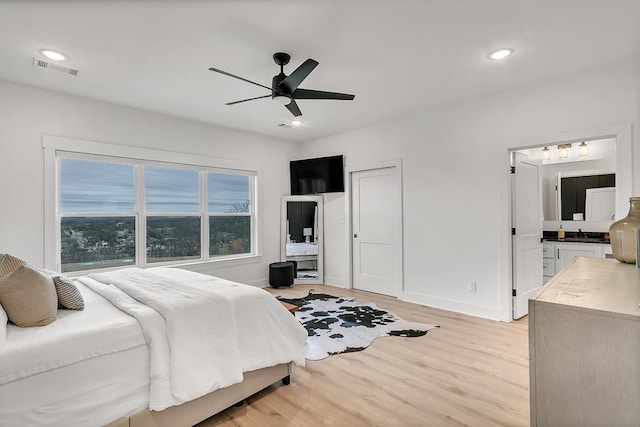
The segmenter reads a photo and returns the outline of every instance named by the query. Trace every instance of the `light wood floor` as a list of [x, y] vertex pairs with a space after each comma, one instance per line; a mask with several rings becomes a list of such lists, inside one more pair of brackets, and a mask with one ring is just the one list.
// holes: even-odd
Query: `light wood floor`
[[231, 408], [201, 423], [198, 427], [257, 426], [455, 426], [528, 426], [529, 418], [527, 318], [511, 323], [497, 322], [404, 302], [386, 296], [322, 285], [296, 285], [285, 289], [266, 289], [276, 295], [287, 297], [306, 295], [310, 289], [335, 295], [355, 296], [362, 303], [373, 301], [380, 307], [410, 321], [438, 324], [442, 328], [429, 331], [426, 336], [415, 338], [387, 337], [380, 338], [364, 351], [333, 356], [320, 361], [307, 361], [305, 367], [294, 367], [291, 386], [276, 384], [249, 398], [243, 407]]

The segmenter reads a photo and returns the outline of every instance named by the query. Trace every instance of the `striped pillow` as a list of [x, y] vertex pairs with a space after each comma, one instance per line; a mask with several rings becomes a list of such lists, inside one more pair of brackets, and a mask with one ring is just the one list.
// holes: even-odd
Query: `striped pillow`
[[9, 254], [0, 254], [0, 277], [4, 277], [10, 274], [22, 265], [26, 264], [26, 261], [20, 259]]
[[56, 319], [58, 300], [53, 282], [50, 277], [27, 265], [21, 265], [10, 274], [0, 279], [0, 302], [10, 320], [19, 327], [45, 326]]
[[82, 296], [72, 280], [62, 275], [52, 276], [55, 288], [57, 294], [59, 307], [74, 310], [84, 310], [84, 301]]

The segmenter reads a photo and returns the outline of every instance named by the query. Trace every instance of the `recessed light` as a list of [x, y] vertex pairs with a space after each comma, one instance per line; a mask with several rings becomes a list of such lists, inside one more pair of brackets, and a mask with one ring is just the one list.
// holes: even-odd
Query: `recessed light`
[[302, 120], [296, 119], [295, 119], [291, 121], [291, 125], [295, 126], [299, 126], [303, 124]]
[[514, 50], [512, 49], [500, 49], [493, 52], [488, 55], [488, 58], [494, 60], [498, 60], [503, 59], [512, 54]]
[[39, 52], [43, 55], [52, 60], [58, 61], [62, 61], [67, 59], [67, 57], [63, 54], [59, 52], [53, 50], [47, 49], [43, 49]]

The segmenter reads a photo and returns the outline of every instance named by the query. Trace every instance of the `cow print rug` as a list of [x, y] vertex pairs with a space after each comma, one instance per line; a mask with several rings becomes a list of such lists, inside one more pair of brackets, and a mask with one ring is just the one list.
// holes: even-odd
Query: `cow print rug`
[[374, 339], [384, 336], [417, 337], [423, 336], [430, 330], [440, 326], [405, 321], [387, 312], [380, 309], [373, 303], [362, 305], [357, 304], [355, 298], [331, 296], [327, 294], [310, 292], [306, 297], [294, 299], [278, 298], [280, 300], [298, 306], [299, 310], [295, 313], [296, 317], [308, 331], [305, 357], [309, 360], [320, 360], [332, 355], [342, 353], [360, 351], [369, 346]]

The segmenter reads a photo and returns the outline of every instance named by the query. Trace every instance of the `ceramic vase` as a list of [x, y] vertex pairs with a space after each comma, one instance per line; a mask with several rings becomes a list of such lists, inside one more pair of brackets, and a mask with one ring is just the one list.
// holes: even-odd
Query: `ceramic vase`
[[637, 249], [636, 242], [636, 230], [640, 229], [640, 197], [630, 197], [630, 210], [628, 215], [624, 218], [613, 223], [609, 229], [611, 245], [614, 258], [621, 262], [636, 264], [636, 253]]

